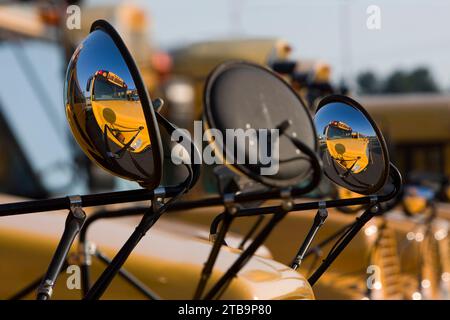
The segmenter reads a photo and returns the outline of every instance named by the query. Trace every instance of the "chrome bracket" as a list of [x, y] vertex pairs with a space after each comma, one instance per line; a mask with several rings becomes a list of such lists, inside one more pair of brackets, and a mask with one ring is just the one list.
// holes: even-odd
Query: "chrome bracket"
[[318, 212], [320, 220], [320, 226], [322, 226], [323, 225], [325, 221], [328, 216], [328, 210], [327, 212], [326, 202], [324, 201], [319, 201], [318, 206]]
[[47, 297], [51, 297], [52, 296], [54, 283], [53, 282], [49, 280], [45, 280], [45, 282], [40, 285], [37, 291], [38, 295], [43, 294], [47, 296]]
[[280, 189], [280, 197], [282, 200], [281, 206], [284, 211], [289, 211], [293, 209], [294, 203], [292, 199], [292, 192], [291, 188]]
[[378, 196], [374, 195], [370, 196], [370, 206], [371, 206], [370, 210], [372, 214], [377, 214], [380, 208], [379, 207], [378, 200]]
[[233, 193], [227, 193], [223, 195], [224, 208], [225, 207], [227, 213], [233, 215], [238, 211], [237, 208], [235, 201], [235, 194]]
[[69, 208], [70, 214], [75, 218], [79, 220], [83, 220], [87, 217], [83, 209], [81, 196], [77, 195], [71, 195], [73, 196], [68, 196], [69, 202], [70, 203]]
[[153, 192], [153, 196], [152, 203], [154, 210], [155, 211], [159, 210], [164, 204], [164, 198], [166, 194], [166, 189], [163, 187], [157, 187]]

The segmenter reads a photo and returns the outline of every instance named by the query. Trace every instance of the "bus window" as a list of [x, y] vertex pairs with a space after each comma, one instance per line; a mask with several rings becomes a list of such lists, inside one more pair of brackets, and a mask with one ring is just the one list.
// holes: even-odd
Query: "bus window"
[[327, 132], [327, 138], [329, 139], [333, 139], [346, 138], [351, 136], [351, 131], [343, 129], [333, 126], [329, 126]]
[[29, 163], [15, 136], [1, 113], [0, 114], [0, 144], [2, 147], [2, 157], [0, 157], [0, 192], [16, 195], [37, 198], [42, 198], [48, 196], [41, 183], [31, 167], [32, 162]]

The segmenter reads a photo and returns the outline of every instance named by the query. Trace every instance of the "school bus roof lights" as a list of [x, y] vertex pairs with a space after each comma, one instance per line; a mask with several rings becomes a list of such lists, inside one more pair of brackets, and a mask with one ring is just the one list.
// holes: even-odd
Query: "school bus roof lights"
[[339, 128], [347, 131], [351, 131], [352, 129], [352, 128], [343, 122], [337, 121], [333, 121], [329, 123], [331, 124], [329, 125], [332, 125]]

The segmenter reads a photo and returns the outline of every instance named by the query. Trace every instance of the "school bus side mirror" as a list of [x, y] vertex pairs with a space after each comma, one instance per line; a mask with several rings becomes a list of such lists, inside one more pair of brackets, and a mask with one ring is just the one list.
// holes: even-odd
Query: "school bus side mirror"
[[149, 189], [154, 189], [160, 184], [162, 173], [162, 153], [161, 140], [153, 106], [139, 72], [133, 59], [121, 38], [111, 25], [105, 21], [99, 20], [92, 25], [90, 33], [76, 49], [69, 63], [66, 76], [65, 91], [65, 102], [66, 114], [72, 133], [83, 151], [92, 161], [104, 169], [117, 176], [134, 181]]
[[389, 170], [389, 157], [383, 136], [373, 120], [360, 104], [348, 97], [340, 95], [332, 95], [323, 99], [319, 104], [314, 120], [319, 140], [319, 149], [325, 175], [336, 184], [356, 193], [367, 195], [375, 193], [381, 189], [387, 181]]

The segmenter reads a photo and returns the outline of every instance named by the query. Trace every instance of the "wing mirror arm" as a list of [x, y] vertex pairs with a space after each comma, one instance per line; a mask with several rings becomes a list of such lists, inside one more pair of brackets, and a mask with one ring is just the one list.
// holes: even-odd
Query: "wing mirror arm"
[[319, 208], [317, 212], [313, 221], [313, 225], [312, 225], [299, 250], [294, 260], [291, 265], [291, 269], [297, 270], [300, 266], [307, 252], [310, 247], [312, 242], [316, 235], [319, 230], [324, 223], [328, 216], [328, 211], [327, 211], [325, 202], [319, 202]]
[[377, 201], [374, 196], [373, 202], [374, 204], [367, 209], [357, 220], [355, 224], [346, 232], [341, 240], [337, 246], [331, 251], [312, 275], [308, 279], [308, 281], [312, 287], [326, 271], [340, 254], [347, 246], [350, 242], [368, 221], [378, 213], [379, 207]]
[[[165, 211], [173, 205], [179, 197], [190, 189], [196, 182], [200, 174], [200, 165], [192, 163], [191, 159], [184, 163], [189, 172], [188, 176], [181, 185], [181, 191], [164, 204], [163, 198], [166, 196], [165, 188], [158, 188], [153, 193], [152, 208], [145, 213], [141, 221], [138, 225], [133, 233], [108, 266], [84, 297], [85, 300], [96, 300], [101, 297], [115, 276], [121, 269], [123, 265], [131, 253], [148, 230], [152, 227]], [[176, 126], [171, 123], [158, 113], [156, 114], [158, 121], [167, 131], [170, 134], [176, 130]], [[186, 150], [190, 156], [195, 155], [195, 152], [199, 152], [192, 140], [187, 136], [183, 136], [184, 139], [188, 139], [191, 150]], [[161, 194], [156, 191], [160, 190]]]
[[[190, 150], [186, 150], [187, 154], [189, 155], [188, 159], [183, 160], [185, 164], [191, 168], [192, 173], [192, 177], [188, 187], [188, 190], [194, 186], [198, 180], [200, 175], [200, 164], [195, 164], [195, 159], [200, 159], [200, 152], [195, 144], [189, 136], [190, 135], [183, 135], [183, 139], [185, 139], [188, 141], [187, 145], [190, 145]], [[172, 135], [173, 132], [178, 129], [174, 124], [170, 122], [164, 117], [157, 112], [156, 111], [156, 116], [158, 123], [162, 125], [169, 135]], [[163, 100], [159, 98], [154, 101], [161, 101]], [[157, 104], [162, 106], [162, 102]], [[186, 144], [181, 144], [182, 146]]]
[[[181, 192], [173, 197], [164, 204], [163, 199], [166, 195], [165, 188], [157, 188], [162, 190], [163, 194], [158, 194], [155, 189], [152, 204], [152, 208], [145, 213], [141, 221], [133, 233], [96, 282], [93, 286], [87, 293], [84, 298], [86, 300], [96, 300], [100, 298], [110, 284], [115, 275], [118, 273], [129, 256], [141, 239], [146, 233], [156, 222], [166, 210], [172, 206], [179, 197], [190, 189], [196, 182], [200, 174], [200, 165], [193, 163], [191, 156], [196, 156], [195, 152], [199, 152], [195, 145], [189, 137], [184, 135], [182, 139], [187, 139], [192, 150], [186, 150], [191, 157], [184, 163], [189, 172], [189, 174], [185, 181], [181, 184], [182, 188]], [[171, 123], [158, 113], [156, 113], [156, 117], [161, 125], [171, 134], [178, 128]]]
[[[394, 189], [386, 195], [374, 196], [370, 196], [369, 208], [363, 212], [363, 214], [359, 217], [355, 223], [350, 229], [346, 231], [335, 248], [331, 251], [322, 263], [308, 280], [311, 286], [313, 286], [339, 255], [347, 246], [350, 242], [371, 218], [385, 211], [380, 209], [380, 203], [388, 201], [396, 197], [401, 192], [402, 186], [402, 178], [398, 169], [391, 163], [390, 166], [390, 175]], [[352, 199], [345, 199], [343, 200], [338, 200], [338, 202], [351, 202]], [[351, 204], [344, 204], [346, 205], [352, 205]]]
[[[341, 206], [360, 204], [369, 204], [369, 207], [357, 220], [342, 236], [340, 243], [336, 247], [327, 257], [309, 279], [310, 284], [314, 285], [321, 276], [329, 267], [355, 236], [371, 218], [380, 213], [380, 208], [379, 203], [388, 201], [396, 197], [402, 189], [402, 178], [400, 173], [394, 165], [390, 163], [390, 176], [394, 187], [392, 191], [387, 194], [378, 196], [376, 195], [352, 199], [348, 199], [334, 200], [322, 202], [312, 202], [295, 204], [288, 210], [285, 213], [292, 211], [304, 211], [308, 210]], [[281, 209], [281, 206], [273, 206], [269, 207], [255, 208], [240, 209], [235, 215], [235, 217], [240, 217], [270, 214], [273, 214]], [[223, 216], [218, 215], [215, 225], [217, 226], [220, 220]], [[213, 296], [210, 292], [205, 298], [209, 298]], [[227, 282], [222, 281], [221, 286]], [[238, 268], [232, 271], [237, 272]], [[212, 233], [215, 233], [213, 229]]]
[[70, 211], [67, 217], [63, 234], [45, 275], [41, 283], [38, 288], [37, 300], [50, 300], [56, 280], [60, 273], [64, 265], [71, 246], [75, 238], [81, 230], [87, 216], [82, 208], [81, 196], [70, 196]]

